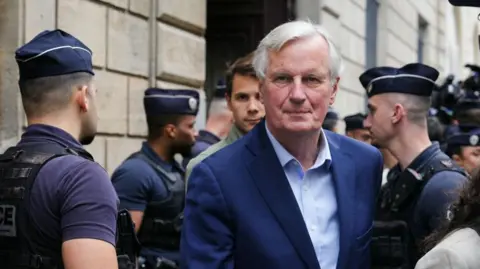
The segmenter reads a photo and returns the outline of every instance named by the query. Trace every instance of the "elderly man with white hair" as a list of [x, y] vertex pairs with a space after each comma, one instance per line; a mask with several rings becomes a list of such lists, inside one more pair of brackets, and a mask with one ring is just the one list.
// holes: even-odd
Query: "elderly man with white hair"
[[337, 93], [341, 67], [341, 56], [322, 27], [303, 21], [296, 21], [283, 24], [274, 29], [260, 42], [254, 57], [254, 66], [261, 83], [260, 92], [266, 115], [265, 119], [243, 138], [210, 156], [194, 168], [189, 179], [181, 242], [181, 268], [210, 269], [230, 268], [243, 269], [319, 269], [363, 269], [371, 267], [369, 250], [376, 197], [380, 188], [383, 167], [381, 155], [377, 149], [364, 143], [321, 129], [328, 107], [333, 104]]

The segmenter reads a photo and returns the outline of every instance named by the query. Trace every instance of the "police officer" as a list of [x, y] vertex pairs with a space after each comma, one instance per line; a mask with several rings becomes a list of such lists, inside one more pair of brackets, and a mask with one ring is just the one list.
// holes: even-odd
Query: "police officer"
[[454, 135], [449, 137], [446, 142], [447, 146], [446, 152], [457, 164], [463, 168], [470, 174], [472, 174], [475, 168], [480, 167], [480, 125], [476, 126], [460, 125], [459, 128], [460, 132]]
[[445, 220], [447, 207], [455, 197], [454, 192], [467, 180], [464, 171], [452, 163], [451, 159], [440, 150], [438, 143], [433, 143], [429, 140], [427, 128], [427, 117], [430, 104], [430, 97], [439, 73], [433, 67], [413, 62], [400, 68], [380, 67], [369, 69], [358, 78], [367, 91], [369, 114], [364, 123], [371, 132], [376, 143], [388, 149], [398, 160], [398, 164], [390, 170], [388, 181], [382, 188], [373, 234], [372, 249], [372, 268], [413, 268], [420, 255], [419, 247], [422, 240]]
[[210, 104], [207, 123], [206, 124], [205, 129], [199, 131], [198, 136], [197, 134], [195, 144], [192, 148], [190, 156], [185, 156], [182, 162], [183, 168], [186, 168], [189, 161], [197, 156], [212, 145], [218, 143], [221, 139], [225, 138], [228, 134], [233, 122], [232, 112], [228, 108], [225, 98], [226, 90], [226, 86], [223, 81], [219, 81]]
[[0, 225], [0, 263], [2, 269], [19, 268], [70, 268], [109, 269], [118, 268], [115, 250], [116, 237], [117, 197], [107, 173], [82, 146], [91, 143], [96, 134], [97, 122], [96, 100], [97, 90], [93, 81], [92, 58], [92, 51], [74, 36], [60, 30], [42, 32], [16, 51], [15, 55], [19, 70], [19, 86], [28, 125], [18, 144], [0, 155]]
[[363, 142], [370, 144], [371, 142], [371, 135], [369, 131], [364, 125], [364, 121], [366, 117], [366, 116], [360, 113], [355, 114], [351, 115], [345, 117], [344, 120], [346, 126], [345, 130], [345, 134], [350, 137]]
[[330, 106], [325, 117], [324, 124], [323, 122], [322, 128], [333, 132], [337, 132], [337, 126], [339, 118], [339, 116], [337, 112], [331, 107]]
[[120, 200], [120, 207], [129, 210], [136, 225], [137, 235], [142, 246], [140, 263], [143, 268], [175, 268], [179, 257], [179, 243], [185, 195], [184, 170], [173, 158], [176, 153], [184, 154], [189, 153], [195, 141], [195, 133], [194, 124], [198, 110], [199, 94], [194, 90], [170, 90], [154, 88], [145, 90], [144, 105], [148, 128], [148, 138], [140, 150], [129, 157], [116, 169], [112, 176], [112, 181]]

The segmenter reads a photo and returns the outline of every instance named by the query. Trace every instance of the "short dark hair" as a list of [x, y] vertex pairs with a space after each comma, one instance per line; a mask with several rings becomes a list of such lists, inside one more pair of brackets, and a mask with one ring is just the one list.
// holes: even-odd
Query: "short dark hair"
[[253, 52], [252, 52], [247, 55], [242, 57], [235, 60], [233, 64], [229, 65], [229, 66], [226, 73], [226, 91], [229, 97], [232, 93], [233, 81], [235, 75], [248, 76], [257, 79], [257, 77], [254, 69], [252, 64], [253, 58]]
[[152, 116], [148, 116], [148, 114], [146, 118], [148, 131], [148, 140], [153, 140], [157, 139], [163, 135], [163, 131], [165, 126], [169, 124], [178, 125], [184, 115], [176, 114], [168, 114], [166, 115]]
[[23, 105], [27, 117], [34, 116], [43, 116], [49, 113], [66, 108], [73, 93], [72, 89], [76, 86], [83, 84], [87, 85], [91, 82], [93, 77], [91, 74], [82, 72], [53, 76], [37, 78], [19, 82], [20, 91]]

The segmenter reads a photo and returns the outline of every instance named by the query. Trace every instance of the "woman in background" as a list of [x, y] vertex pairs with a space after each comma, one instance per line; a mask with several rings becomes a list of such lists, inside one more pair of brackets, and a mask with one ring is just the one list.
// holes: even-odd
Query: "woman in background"
[[480, 268], [480, 174], [480, 168], [476, 168], [470, 180], [463, 189], [457, 202], [452, 205], [446, 217], [449, 221], [444, 227], [435, 232], [426, 239], [426, 248], [431, 250], [425, 256], [420, 259], [416, 265], [415, 269], [476, 269]]

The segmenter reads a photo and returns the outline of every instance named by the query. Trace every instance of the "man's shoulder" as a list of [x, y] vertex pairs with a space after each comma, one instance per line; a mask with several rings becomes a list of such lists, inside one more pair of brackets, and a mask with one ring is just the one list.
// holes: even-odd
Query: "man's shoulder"
[[202, 161], [214, 166], [227, 165], [232, 165], [237, 162], [231, 162], [235, 159], [242, 158], [243, 152], [247, 150], [245, 146], [248, 139], [244, 136], [230, 144], [224, 143], [225, 144], [218, 145], [209, 155]]
[[106, 176], [108, 179], [108, 174], [102, 166], [97, 163], [75, 155], [68, 155], [64, 156], [61, 156], [53, 159], [44, 164], [44, 165], [40, 170], [38, 174], [39, 177], [45, 176], [49, 177], [53, 182], [56, 179], [60, 179], [67, 176], [74, 178], [81, 175], [76, 172], [81, 171], [91, 173], [101, 176]]
[[211, 155], [215, 153], [228, 145], [226, 141], [224, 140], [222, 140], [217, 143], [214, 144], [203, 151], [189, 162], [187, 166], [187, 170], [189, 170], [193, 169], [193, 167], [207, 158]]
[[[358, 156], [361, 158], [365, 158], [365, 154], [370, 155], [368, 154], [375, 155], [381, 155], [378, 149], [371, 145], [357, 140], [344, 135], [342, 135], [329, 131], [325, 130], [325, 132], [327, 139], [330, 143], [338, 145], [339, 148], [348, 152], [349, 153], [355, 152], [356, 153], [360, 152], [363, 154], [352, 154], [352, 156]], [[332, 148], [329, 149], [332, 150]]]
[[120, 174], [139, 174], [154, 173], [153, 168], [145, 161], [139, 158], [130, 158], [125, 160], [117, 167], [112, 175], [112, 178]]

